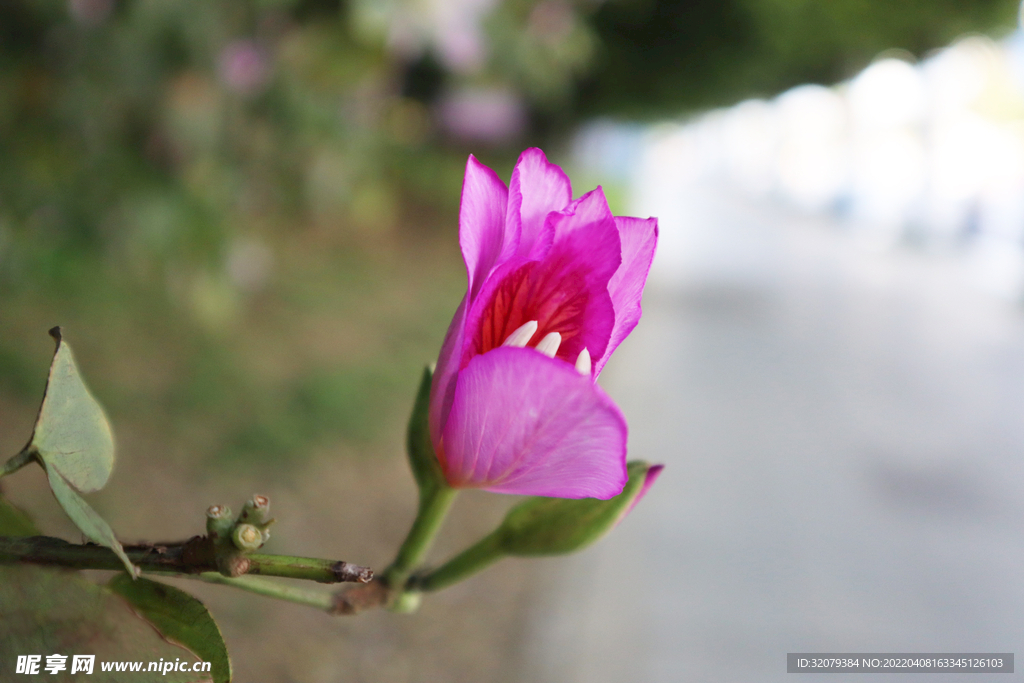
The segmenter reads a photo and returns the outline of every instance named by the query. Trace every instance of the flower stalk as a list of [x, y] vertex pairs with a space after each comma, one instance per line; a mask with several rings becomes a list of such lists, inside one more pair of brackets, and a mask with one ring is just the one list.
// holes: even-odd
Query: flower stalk
[[262, 577], [244, 576], [234, 578], [226, 577], [218, 573], [208, 572], [197, 575], [185, 575], [177, 574], [171, 575], [180, 578], [196, 578], [205, 582], [228, 586], [266, 597], [282, 600], [315, 608], [323, 611], [332, 612], [334, 605], [334, 598], [332, 593], [295, 586], [285, 585]]
[[413, 571], [423, 560], [443, 522], [457, 493], [455, 489], [445, 486], [437, 486], [423, 491], [417, 516], [393, 563], [383, 573], [383, 581], [391, 588], [400, 592]]
[[456, 583], [482, 570], [506, 556], [506, 552], [502, 548], [500, 529], [485, 537], [437, 569], [411, 577], [408, 583], [409, 589], [426, 592], [440, 590]]
[[448, 485], [441, 470], [430, 438], [428, 422], [429, 404], [433, 370], [426, 368], [422, 376], [407, 429], [406, 447], [411, 469], [419, 491], [419, 503], [416, 517], [393, 562], [382, 574], [381, 583], [386, 589], [385, 598], [392, 608], [401, 611], [411, 611], [414, 600], [403, 600], [405, 585], [410, 575], [419, 567], [430, 548], [454, 500], [457, 490]]

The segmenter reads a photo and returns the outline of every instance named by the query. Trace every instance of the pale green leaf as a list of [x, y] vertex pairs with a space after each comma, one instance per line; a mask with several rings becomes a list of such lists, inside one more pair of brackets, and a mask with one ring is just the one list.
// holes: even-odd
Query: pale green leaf
[[150, 622], [166, 638], [184, 646], [212, 665], [212, 675], [215, 683], [228, 683], [231, 679], [231, 666], [226, 647], [220, 630], [210, 613], [202, 603], [192, 596], [172, 586], [142, 578], [134, 580], [125, 574], [119, 574], [108, 583], [108, 587], [128, 601], [139, 614]]
[[87, 493], [101, 489], [109, 479], [114, 461], [114, 442], [111, 428], [101, 407], [86, 388], [75, 364], [71, 349], [62, 339], [59, 326], [49, 331], [57, 342], [42, 403], [28, 448], [62, 475], [65, 480], [80, 492]]
[[68, 483], [58, 471], [45, 460], [44, 462], [50, 487], [56, 499], [71, 519], [87, 538], [94, 542], [112, 549], [122, 561], [129, 572], [134, 574], [136, 570], [109, 526]]

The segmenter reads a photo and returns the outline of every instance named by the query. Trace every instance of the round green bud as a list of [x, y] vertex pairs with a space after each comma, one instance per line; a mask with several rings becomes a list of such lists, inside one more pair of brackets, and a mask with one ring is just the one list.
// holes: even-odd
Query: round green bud
[[235, 545], [238, 549], [245, 551], [253, 551], [259, 549], [263, 544], [263, 535], [259, 528], [251, 524], [247, 524], [243, 523], [236, 526], [232, 534], [232, 538]]
[[251, 523], [257, 525], [261, 525], [266, 523], [269, 517], [269, 506], [270, 502], [268, 497], [263, 495], [255, 494], [250, 500], [246, 501], [241, 514], [239, 518], [239, 522]]
[[229, 507], [221, 505], [214, 505], [207, 509], [207, 534], [213, 541], [222, 540], [229, 538], [233, 524], [231, 511]]

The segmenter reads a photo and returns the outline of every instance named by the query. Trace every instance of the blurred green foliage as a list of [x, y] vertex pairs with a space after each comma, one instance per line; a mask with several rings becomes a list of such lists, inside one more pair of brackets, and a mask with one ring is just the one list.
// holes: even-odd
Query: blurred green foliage
[[[211, 501], [188, 499], [216, 466], [235, 468], [262, 488], [299, 459], [400, 452], [401, 429], [424, 364], [433, 359], [465, 284], [457, 244], [457, 212], [466, 155], [471, 151], [506, 178], [521, 147], [541, 143], [556, 161], [565, 136], [580, 119], [596, 115], [652, 118], [775, 92], [804, 81], [833, 82], [853, 74], [881, 50], [901, 47], [920, 55], [967, 31], [1004, 31], [1016, 20], [1016, 0], [527, 0], [0, 0], [0, 370], [1, 460], [23, 447], [41, 397], [52, 348], [44, 330], [62, 324], [90, 387], [111, 418], [130, 485], [107, 487], [99, 510], [119, 522], [182, 517], [168, 529], [189, 528], [188, 505], [200, 510]], [[375, 521], [346, 538], [388, 543], [387, 516], [371, 517], [363, 510], [402, 510], [400, 485], [344, 481], [319, 472], [343, 516], [308, 517], [303, 524], [338, 539], [351, 518]], [[446, 97], [473, 90], [510, 95], [504, 105], [521, 106], [526, 126], [506, 137], [470, 140], [443, 118]], [[371, 629], [348, 646], [300, 631], [290, 616], [265, 630], [278, 642], [301, 642], [302, 666], [312, 642], [379, 678], [385, 634]], [[53, 603], [52, 623], [78, 620], [85, 597], [106, 616], [119, 606], [63, 575], [28, 581], [21, 582]], [[516, 671], [486, 643], [518, 641], [495, 634], [488, 620], [461, 620], [470, 625], [455, 661]], [[263, 667], [265, 642], [256, 638], [239, 659], [261, 675], [293, 680], [288, 666]], [[480, 62], [453, 60], [450, 48], [472, 43], [475, 28], [484, 44]], [[31, 524], [0, 501], [0, 524], [29, 533]], [[266, 612], [238, 611], [234, 631], [249, 634]], [[154, 481], [166, 485], [163, 507], [139, 508]], [[577, 191], [600, 181], [615, 205], [622, 195], [606, 178], [575, 178]], [[450, 636], [459, 619], [441, 618], [435, 633]], [[123, 639], [157, 638], [149, 626]], [[0, 624], [35, 623], [5, 614]], [[513, 595], [499, 613], [523, 603]], [[35, 626], [23, 642], [38, 642]]]
[[[412, 279], [400, 262], [421, 247], [430, 252], [434, 227], [449, 224], [458, 204], [465, 153], [434, 144], [427, 106], [401, 94], [405, 65], [386, 51], [381, 40], [356, 36], [337, 2], [210, 0], [13, 0], [0, 4], [0, 310], [6, 324], [0, 338], [0, 389], [25, 401], [38, 400], [39, 372], [27, 359], [37, 337], [15, 337], [63, 321], [91, 357], [107, 358], [112, 367], [88, 369], [98, 394], [118, 419], [144, 419], [203, 453], [223, 456], [293, 455], [324, 439], [343, 437], [363, 442], [377, 436], [403, 370], [411, 387], [421, 364], [430, 357], [460, 272], [443, 263], [435, 308], [409, 297], [388, 309]], [[304, 327], [329, 326], [340, 347], [302, 353]], [[257, 368], [264, 346], [299, 356], [281, 368]], [[367, 331], [344, 353], [345, 334], [333, 329], [339, 320]]]
[[[463, 285], [455, 238], [463, 165], [471, 150], [506, 177], [521, 146], [537, 142], [556, 152], [573, 123], [596, 113], [649, 117], [781, 88], [805, 80], [829, 81], [849, 74], [883, 48], [902, 47], [921, 53], [965, 31], [1009, 26], [1015, 16], [1016, 0], [918, 0], [897, 4], [871, 0], [686, 0], [510, 0], [428, 3], [392, 0], [4, 0], [0, 9], [0, 395], [31, 406], [42, 387], [43, 330], [64, 323], [94, 390], [115, 421], [133, 420], [182, 450], [230, 460], [244, 455], [282, 462], [322, 442], [371, 443], [403, 417], [421, 366], [433, 356]], [[526, 128], [503, 138], [469, 140], [444, 121], [442, 103], [451, 93], [475, 89], [506, 91], [525, 113]], [[483, 43], [481, 62], [459, 65], [444, 47], [472, 41], [475, 29]]]
[[[423, 186], [411, 190], [457, 203], [457, 186], [448, 175], [400, 174], [391, 146], [423, 141], [426, 112], [393, 96], [400, 67], [376, 44], [356, 41], [337, 6], [330, 3], [173, 0], [138, 0], [114, 4], [108, 0], [38, 1], [13, 0], [0, 5], [0, 220], [5, 286], [61, 278], [74, 254], [99, 252], [146, 280], [156, 271], [169, 279], [188, 277], [182, 271], [215, 270], [231, 257], [232, 241], [242, 234], [277, 233], [295, 224], [352, 225], [370, 231], [396, 219], [394, 206], [404, 180]], [[233, 275], [244, 286], [259, 278], [258, 271]], [[216, 292], [209, 292], [206, 307], [217, 307]]]
[[[755, 93], [767, 94], [802, 81], [832, 81], [847, 75], [882, 49], [899, 47], [921, 54], [966, 31], [1012, 26], [1016, 0], [916, 0], [895, 4], [874, 0], [610, 0], [600, 3], [547, 0], [504, 0], [482, 16], [487, 60], [475, 74], [446, 74], [443, 67], [423, 70], [432, 53], [428, 42], [420, 60], [388, 52], [388, 32], [359, 30], [354, 19], [382, 11], [371, 2], [355, 0], [352, 6], [329, 0], [9, 0], [0, 6], [0, 276], [6, 288], [57, 281], [63, 288], [80, 280], [70, 262], [83, 253], [102, 253], [110, 267], [128, 269], [144, 280], [162, 276], [171, 290], [189, 288], [198, 271], [209, 275], [197, 306], [217, 316], [230, 288], [259, 285], [261, 248], [240, 238], [254, 234], [267, 241], [302, 224], [371, 232], [399, 222], [406, 199], [451, 209], [457, 201], [462, 154], [439, 142], [429, 105], [447, 84], [503, 82], [522, 95], [538, 122], [546, 117], [568, 122], [597, 113], [660, 114]], [[416, 8], [415, 2], [389, 2], [392, 22]], [[472, 3], [452, 2], [454, 14]]]
[[676, 114], [682, 110], [725, 105], [749, 96], [770, 96], [806, 81], [828, 85], [852, 76], [883, 50], [903, 49], [920, 57], [968, 32], [1008, 33], [1016, 25], [1019, 0], [909, 0], [897, 3], [881, 0], [609, 0], [599, 4], [588, 18], [600, 48], [593, 67], [581, 81], [573, 117], [597, 114], [612, 114], [644, 118]]

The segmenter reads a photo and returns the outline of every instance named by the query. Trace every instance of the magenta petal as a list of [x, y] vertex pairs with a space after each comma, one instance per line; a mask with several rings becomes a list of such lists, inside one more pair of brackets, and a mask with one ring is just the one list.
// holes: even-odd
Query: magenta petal
[[[557, 282], [560, 274], [566, 280], [571, 272], [584, 273], [588, 297], [579, 334], [569, 337], [563, 336], [563, 343], [559, 356], [574, 364], [577, 356], [586, 347], [593, 358], [599, 358], [604, 354], [614, 328], [615, 318], [614, 306], [607, 289], [607, 284], [619, 265], [619, 240], [616, 231], [607, 229], [613, 224], [609, 221], [604, 224], [593, 224], [576, 230], [554, 245], [544, 263], [551, 273], [549, 277], [552, 282]], [[548, 300], [557, 301], [557, 296], [549, 295]]]
[[623, 415], [603, 391], [571, 366], [528, 348], [502, 347], [476, 357], [459, 373], [449, 416], [444, 429], [442, 464], [449, 482], [454, 486], [482, 488], [493, 492], [575, 498], [591, 497], [607, 499], [620, 493], [628, 478], [625, 464], [627, 428]]
[[621, 252], [619, 232], [606, 203], [601, 188], [597, 188], [572, 204], [566, 210], [549, 215], [547, 222], [554, 228], [557, 239], [543, 262], [553, 272], [575, 272], [586, 273], [586, 285], [590, 294], [579, 334], [568, 338], [564, 334], [559, 356], [573, 364], [583, 348], [587, 348], [592, 358], [598, 359], [604, 357], [614, 329], [616, 312], [608, 288], [608, 283], [621, 266]]
[[565, 209], [573, 199], [570, 180], [560, 167], [549, 162], [543, 152], [537, 148], [529, 148], [521, 154], [510, 179], [507, 224], [520, 226], [521, 236], [517, 254], [525, 258], [536, 258], [535, 246], [538, 241], [550, 243], [551, 233], [545, 234], [545, 220], [550, 212]]
[[[559, 220], [555, 226], [554, 238], [556, 242], [561, 240], [580, 227], [599, 223], [614, 226], [614, 218], [609, 208], [602, 188], [599, 186], [563, 208], [561, 213], [572, 217], [571, 221]], [[549, 216], [548, 221], [554, 220], [555, 216]]]
[[641, 298], [655, 252], [658, 233], [657, 218], [642, 219], [630, 217], [615, 217], [621, 244], [621, 264], [609, 281], [608, 288], [615, 311], [615, 323], [610, 339], [603, 355], [594, 362], [595, 377], [599, 374], [612, 353], [637, 325], [641, 316]]
[[471, 299], [493, 268], [516, 252], [519, 237], [516, 230], [506, 230], [505, 219], [509, 191], [497, 175], [470, 155], [467, 163], [462, 195], [459, 220], [459, 240], [468, 275], [468, 289]]
[[615, 311], [608, 289], [608, 282], [617, 270], [621, 261], [618, 231], [610, 214], [603, 220], [596, 220], [588, 213], [554, 212], [547, 219], [548, 225], [562, 231], [565, 237], [553, 245], [543, 259], [534, 261], [514, 257], [495, 269], [480, 290], [467, 318], [462, 367], [473, 357], [498, 346], [520, 325], [531, 320], [539, 321], [538, 340], [548, 333], [558, 331], [562, 338], [557, 357], [573, 365], [582, 349], [586, 347], [593, 358], [600, 358], [604, 353], [615, 324]]

